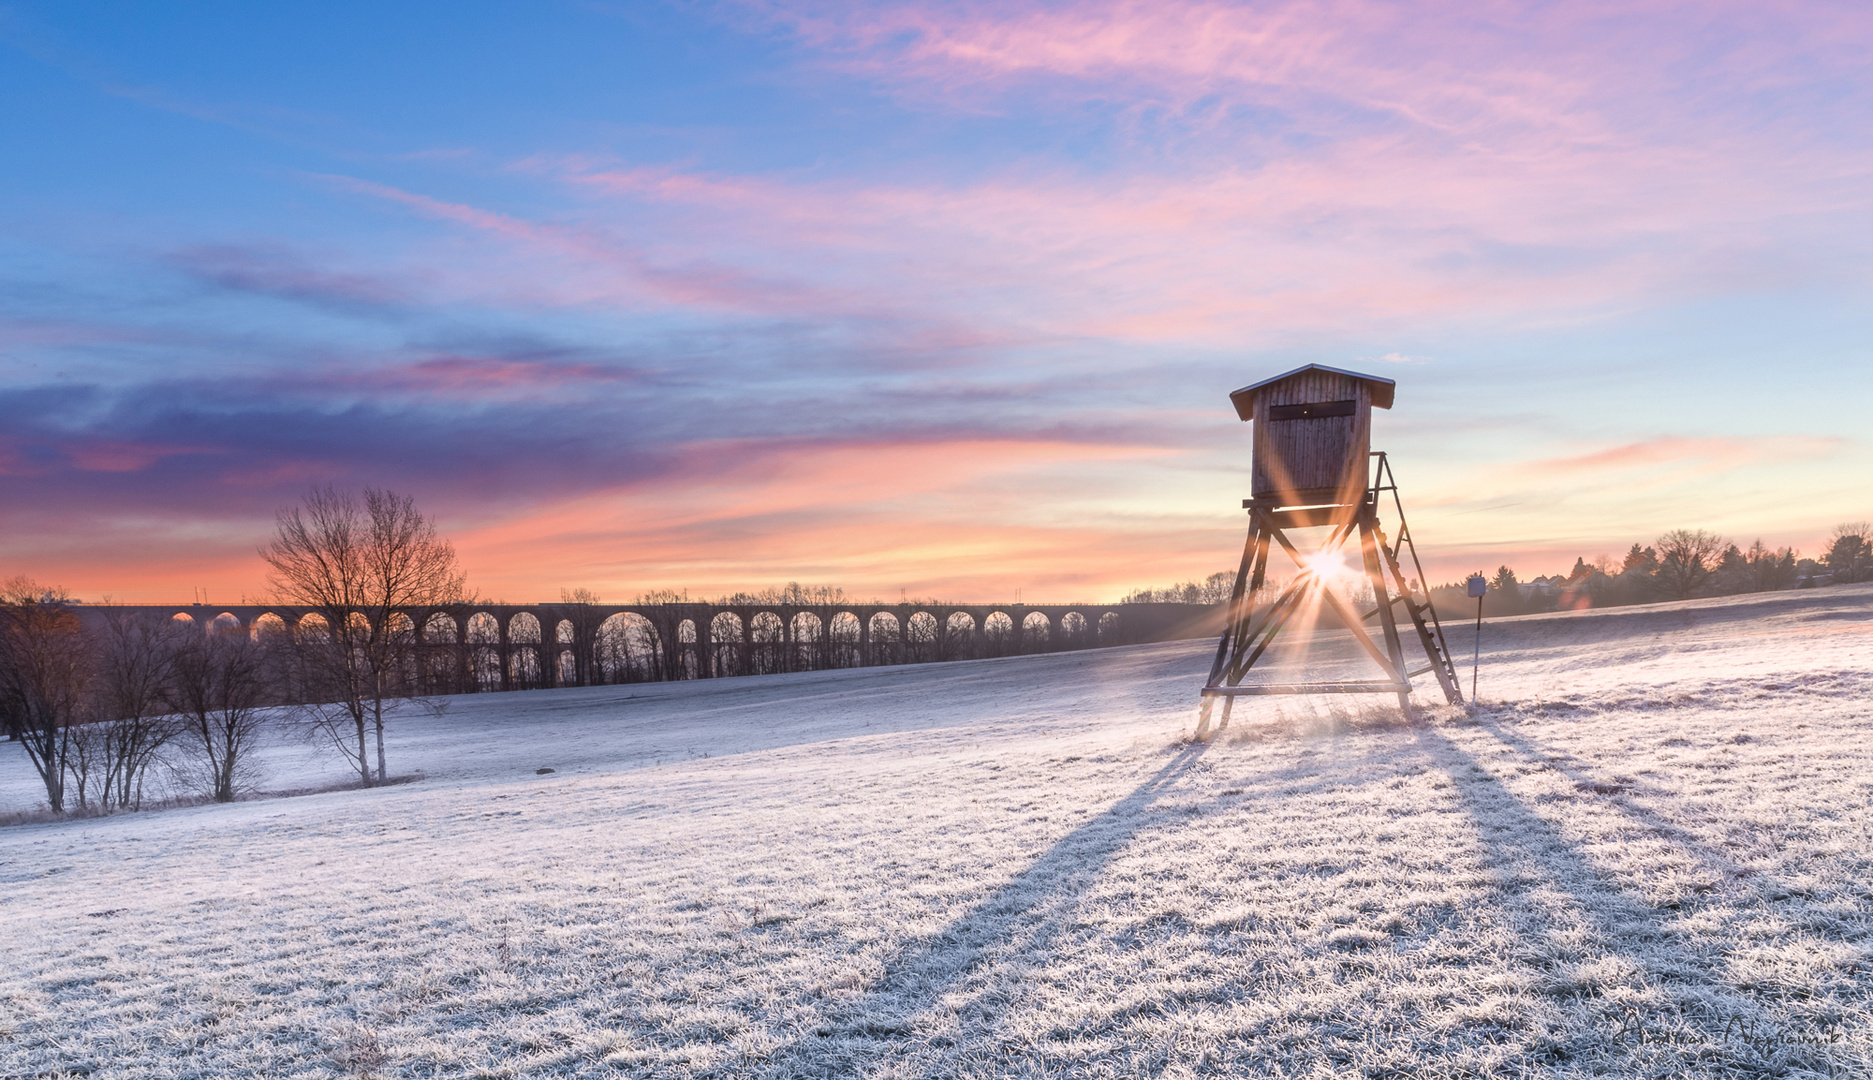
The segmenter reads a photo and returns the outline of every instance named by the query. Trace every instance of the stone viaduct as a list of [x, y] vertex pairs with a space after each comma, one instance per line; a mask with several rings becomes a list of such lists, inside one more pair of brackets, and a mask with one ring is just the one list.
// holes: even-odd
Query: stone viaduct
[[[395, 610], [388, 615], [394, 629], [410, 634], [415, 678], [430, 693], [470, 692], [706, 678], [1042, 653], [1218, 635], [1223, 621], [1220, 607], [1168, 604], [979, 605], [975, 604], [582, 604], [574, 603], [502, 604], [476, 603]], [[324, 627], [324, 618], [305, 609], [276, 605], [207, 606], [200, 604], [84, 606], [78, 612], [95, 617], [107, 611], [151, 615], [210, 630], [304, 634]]]

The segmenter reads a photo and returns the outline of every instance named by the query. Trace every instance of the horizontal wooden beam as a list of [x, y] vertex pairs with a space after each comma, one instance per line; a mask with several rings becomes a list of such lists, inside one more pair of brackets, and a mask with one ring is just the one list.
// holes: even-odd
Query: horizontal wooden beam
[[1200, 693], [1206, 697], [1220, 697], [1344, 693], [1408, 693], [1412, 688], [1409, 683], [1399, 683], [1388, 680], [1370, 680], [1333, 683], [1262, 684], [1243, 686], [1215, 686], [1203, 688]]

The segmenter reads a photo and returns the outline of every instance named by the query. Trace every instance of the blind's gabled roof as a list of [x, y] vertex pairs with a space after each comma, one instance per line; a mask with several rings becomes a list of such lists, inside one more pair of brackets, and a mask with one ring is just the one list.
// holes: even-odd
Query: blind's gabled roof
[[1284, 381], [1311, 371], [1326, 372], [1348, 377], [1366, 384], [1374, 407], [1390, 409], [1394, 401], [1395, 384], [1393, 380], [1318, 364], [1309, 364], [1231, 392], [1230, 397], [1240, 418], [1246, 422], [1253, 418], [1255, 400], [1263, 390]]

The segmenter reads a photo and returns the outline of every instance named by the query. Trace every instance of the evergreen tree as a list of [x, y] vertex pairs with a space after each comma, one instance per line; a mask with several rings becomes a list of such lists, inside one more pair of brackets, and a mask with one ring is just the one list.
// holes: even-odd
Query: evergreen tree
[[1657, 569], [1658, 563], [1656, 552], [1650, 547], [1643, 548], [1638, 543], [1634, 543], [1627, 554], [1620, 569], [1622, 574], [1636, 571], [1649, 574]]

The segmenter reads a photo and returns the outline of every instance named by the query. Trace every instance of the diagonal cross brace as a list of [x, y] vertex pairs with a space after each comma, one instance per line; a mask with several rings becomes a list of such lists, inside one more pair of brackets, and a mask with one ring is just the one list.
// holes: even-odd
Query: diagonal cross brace
[[[1207, 737], [1214, 700], [1223, 699], [1222, 723], [1226, 725], [1234, 696], [1243, 695], [1372, 692], [1397, 692], [1402, 706], [1409, 709], [1410, 678], [1434, 672], [1448, 700], [1461, 705], [1462, 699], [1428, 594], [1419, 599], [1402, 570], [1401, 556], [1408, 552], [1415, 566], [1416, 555], [1400, 504], [1397, 538], [1389, 544], [1377, 520], [1379, 493], [1390, 490], [1397, 504], [1397, 489], [1384, 454], [1375, 452], [1374, 481], [1360, 502], [1337, 508], [1279, 509], [1254, 501], [1244, 503], [1251, 509], [1251, 528], [1216, 656], [1203, 692], [1197, 738]], [[1312, 683], [1242, 684], [1315, 590], [1386, 678]], [[1362, 613], [1330, 589], [1313, 570], [1308, 560], [1339, 551], [1356, 534], [1359, 538], [1364, 574], [1374, 590], [1375, 605]], [[1263, 585], [1271, 548], [1280, 547], [1302, 572], [1260, 614], [1253, 611], [1253, 598]], [[1406, 664], [1396, 607], [1402, 602], [1430, 664], [1412, 671]], [[1288, 527], [1332, 524], [1331, 535], [1311, 556], [1305, 555], [1285, 533]], [[1363, 625], [1377, 616], [1381, 633], [1375, 637]]]

